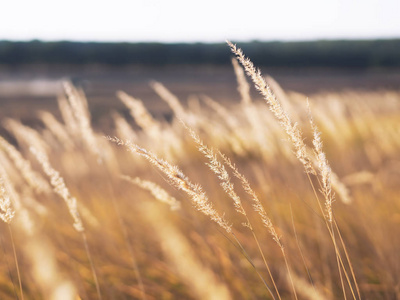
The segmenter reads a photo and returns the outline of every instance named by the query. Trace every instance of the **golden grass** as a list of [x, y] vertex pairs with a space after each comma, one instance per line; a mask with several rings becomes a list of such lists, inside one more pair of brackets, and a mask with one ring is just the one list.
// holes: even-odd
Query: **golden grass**
[[[203, 96], [203, 102], [187, 107], [161, 83], [151, 82], [152, 88], [170, 107], [174, 115], [170, 122], [155, 119], [141, 100], [118, 91], [118, 96], [127, 107], [136, 124], [131, 124], [118, 113], [109, 114], [115, 122], [114, 137], [107, 138], [91, 126], [89, 106], [83, 92], [66, 82], [64, 95], [59, 98], [62, 122], [47, 112], [38, 113], [45, 128], [31, 128], [16, 120], [8, 119], [2, 123], [17, 140], [16, 146], [0, 137], [0, 204], [2, 256], [0, 278], [0, 299], [7, 299], [171, 299], [394, 299], [400, 297], [400, 239], [400, 172], [400, 93], [391, 91], [369, 92], [322, 93], [311, 97], [283, 90], [272, 78], [263, 76], [235, 45], [228, 43], [238, 59], [233, 61], [241, 101], [224, 108], [217, 100]], [[261, 96], [251, 98], [248, 84], [243, 71], [247, 73]]]

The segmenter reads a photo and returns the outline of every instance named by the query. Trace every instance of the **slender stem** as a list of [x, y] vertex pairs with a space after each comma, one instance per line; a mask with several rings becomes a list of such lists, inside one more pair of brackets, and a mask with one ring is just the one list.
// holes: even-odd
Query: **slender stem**
[[291, 215], [293, 229], [297, 245], [305, 268], [311, 284], [313, 287], [314, 291], [316, 291], [313, 279], [312, 278], [311, 274], [305, 260], [305, 258], [301, 249], [299, 240], [297, 234], [294, 221], [292, 207], [290, 203], [290, 207]]
[[8, 259], [7, 258], [5, 247], [4, 245], [5, 245], [3, 238], [3, 236], [1, 236], [1, 244], [3, 252], [3, 254], [5, 257], [5, 259], [9, 276], [12, 283], [13, 288], [16, 300], [17, 299], [19, 299], [17, 289], [12, 275]]
[[[340, 275], [341, 277], [341, 272], [340, 268], [342, 267], [343, 269], [343, 273], [344, 273], [350, 289], [352, 293], [354, 299], [356, 299], [351, 283], [350, 279], [348, 275], [345, 267], [342, 260], [339, 249], [337, 245], [333, 230], [332, 224], [329, 224], [328, 220], [327, 220], [315, 188], [313, 183], [308, 173], [306, 173], [313, 190], [315, 196], [320, 209], [327, 228], [332, 240], [337, 258], [337, 262]], [[344, 284], [342, 280], [341, 281], [344, 296], [346, 299], [346, 296]]]
[[[342, 268], [340, 266], [340, 257], [338, 253], [336, 253], [336, 259], [339, 271], [340, 280], [344, 297], [344, 300], [347, 300], [346, 290], [345, 289], [342, 273]], [[332, 237], [333, 242], [334, 240], [335, 248], [336, 246], [336, 241], [334, 236], [334, 232], [329, 231]], [[344, 267], [343, 268], [343, 272], [345, 272]]]
[[262, 276], [257, 269], [246, 251], [243, 247], [239, 240], [237, 239], [236, 235], [232, 232], [231, 234], [239, 246], [242, 253], [255, 270], [257, 274], [260, 278], [264, 284], [270, 294], [274, 300], [276, 300], [275, 296], [273, 295], [272, 291]]
[[108, 185], [112, 203], [118, 219], [128, 250], [129, 253], [131, 258], [132, 264], [133, 269], [138, 282], [139, 287], [141, 292], [141, 298], [145, 300], [147, 299], [143, 282], [137, 261], [136, 257], [135, 257], [132, 245], [129, 239], [128, 233], [126, 227], [126, 225], [122, 218], [120, 209], [115, 199], [114, 195], [114, 191], [112, 186], [108, 180]]
[[294, 285], [293, 280], [290, 269], [286, 255], [283, 247], [281, 247], [281, 249], [284, 259], [285, 263], [288, 273], [292, 288], [294, 295], [296, 300], [298, 299], [296, 291]]
[[356, 278], [351, 262], [345, 245], [339, 228], [337, 223], [335, 219], [334, 220], [334, 224], [337, 231], [346, 256], [347, 261], [350, 267], [350, 268], [352, 275], [357, 291], [357, 293], [360, 300], [361, 298], [359, 287]]
[[271, 271], [264, 255], [260, 245], [258, 239], [253, 230], [252, 228], [251, 231], [255, 240], [260, 253], [263, 259], [264, 263], [265, 264], [270, 277], [274, 286], [274, 287], [279, 299], [281, 300], [281, 297], [277, 287], [274, 279], [273, 278]]
[[8, 224], [8, 227], [11, 239], [13, 251], [16, 267], [19, 284], [20, 289], [21, 299], [24, 300], [24, 296], [22, 287], [22, 283], [20, 273], [18, 260], [16, 252], [14, 240], [10, 224]]
[[102, 298], [100, 290], [100, 288], [97, 275], [92, 258], [89, 248], [88, 242], [87, 239], [85, 232], [81, 232], [82, 237], [83, 239], [84, 245], [86, 252], [90, 265], [91, 269], [94, 279], [96, 287], [97, 295], [98, 295], [98, 299], [101, 300]]
[[[343, 269], [343, 272], [345, 276], [353, 297], [353, 299], [356, 299], [353, 287], [352, 287], [350, 279], [347, 271], [346, 270], [345, 266], [343, 262], [343, 260], [337, 246], [333, 231], [330, 230], [328, 226], [329, 232], [334, 243], [335, 249], [337, 249], [337, 251], [336, 253], [339, 260], [340, 264]], [[333, 230], [333, 226], [332, 229]]]

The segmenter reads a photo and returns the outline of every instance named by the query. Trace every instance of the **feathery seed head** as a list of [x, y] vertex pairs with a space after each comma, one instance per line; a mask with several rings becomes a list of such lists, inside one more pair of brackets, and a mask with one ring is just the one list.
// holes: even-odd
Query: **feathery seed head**
[[155, 154], [128, 141], [123, 141], [115, 137], [109, 137], [105, 137], [110, 141], [122, 146], [125, 146], [127, 150], [133, 153], [136, 153], [142, 156], [166, 175], [172, 185], [188, 194], [191, 198], [196, 209], [208, 216], [215, 222], [229, 233], [232, 231], [231, 225], [227, 223], [223, 216], [220, 216], [211, 203], [200, 185], [191, 183], [189, 180], [177, 166], [172, 165], [156, 156]]
[[3, 178], [0, 178], [0, 218], [6, 223], [10, 224], [10, 223], [13, 218], [15, 214], [15, 211], [13, 207], [11, 202], [10, 197], [6, 189]]
[[260, 70], [255, 68], [254, 64], [249, 59], [245, 57], [241, 49], [236, 47], [235, 45], [228, 41], [227, 42], [230, 47], [232, 52], [235, 54], [237, 59], [242, 65], [246, 71], [247, 75], [251, 78], [256, 88], [264, 98], [272, 112], [278, 120], [283, 129], [286, 131], [294, 147], [296, 156], [303, 165], [307, 173], [313, 173], [311, 161], [307, 154], [306, 147], [303, 140], [301, 131], [296, 123], [293, 123], [288, 114], [283, 108], [281, 104], [272, 91], [262, 75]]
[[73, 227], [79, 232], [85, 231], [83, 225], [77, 206], [77, 200], [70, 193], [68, 189], [65, 184], [64, 180], [56, 170], [52, 168], [52, 167], [47, 156], [44, 152], [39, 151], [33, 147], [31, 147], [30, 150], [40, 164], [42, 166], [43, 170], [50, 179], [51, 184], [53, 187], [53, 189], [66, 203], [70, 213], [74, 221]]
[[125, 180], [138, 186], [150, 192], [155, 198], [161, 202], [168, 204], [170, 206], [171, 210], [179, 210], [181, 207], [181, 203], [172, 196], [165, 190], [155, 183], [150, 181], [144, 180], [138, 177], [132, 178], [128, 176], [124, 175], [119, 176]]
[[334, 195], [331, 188], [331, 174], [332, 172], [323, 150], [323, 144], [321, 138], [321, 133], [315, 123], [312, 117], [309, 102], [307, 101], [309, 116], [308, 116], [311, 126], [313, 133], [313, 141], [314, 151], [318, 165], [319, 174], [321, 179], [321, 192], [324, 196], [325, 200], [325, 207], [327, 214], [327, 220], [331, 223], [333, 220], [332, 204], [334, 201]]

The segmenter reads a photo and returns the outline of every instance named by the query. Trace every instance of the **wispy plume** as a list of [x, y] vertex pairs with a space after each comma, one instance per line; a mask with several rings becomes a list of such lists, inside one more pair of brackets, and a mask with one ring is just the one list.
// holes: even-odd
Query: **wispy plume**
[[131, 115], [134, 119], [137, 124], [149, 135], [153, 138], [159, 138], [160, 136], [161, 127], [158, 121], [155, 120], [148, 111], [141, 100], [135, 98], [125, 93], [125, 92], [120, 91], [116, 93], [118, 97], [124, 104], [129, 110]]
[[155, 81], [153, 81], [149, 84], [160, 97], [163, 100], [168, 104], [178, 118], [186, 121], [187, 117], [187, 114], [185, 110], [181, 104], [178, 98], [167, 89], [164, 85], [159, 82]]
[[177, 166], [172, 165], [156, 156], [155, 154], [128, 141], [123, 141], [115, 137], [107, 137], [108, 140], [122, 146], [125, 146], [127, 150], [133, 153], [136, 153], [142, 156], [166, 175], [172, 185], [188, 194], [191, 198], [196, 209], [208, 216], [215, 222], [229, 233], [232, 231], [231, 225], [227, 223], [223, 216], [220, 216], [211, 203], [200, 185], [191, 183], [189, 180]]
[[308, 116], [311, 126], [313, 133], [313, 144], [320, 177], [321, 187], [321, 192], [325, 199], [325, 207], [327, 215], [326, 216], [328, 221], [331, 223], [333, 219], [332, 208], [332, 204], [334, 200], [334, 195], [331, 188], [331, 169], [322, 148], [323, 148], [322, 141], [320, 137], [321, 133], [315, 123], [311, 114], [311, 110], [308, 100], [307, 103], [309, 115]]
[[[229, 197], [233, 200], [236, 211], [246, 217], [246, 213], [244, 209], [240, 198], [234, 190], [234, 186], [230, 179], [229, 175], [224, 166], [218, 159], [216, 154], [214, 150], [205, 145], [198, 135], [194, 131], [194, 130], [190, 128], [183, 123], [183, 125], [187, 130], [197, 145], [200, 152], [203, 153], [208, 160], [207, 164], [213, 173], [217, 175], [221, 182], [220, 184], [223, 189]], [[251, 226], [248, 223], [247, 226]]]
[[44, 111], [40, 111], [38, 114], [40, 118], [47, 128], [57, 139], [62, 145], [65, 149], [70, 150], [74, 147], [73, 141], [65, 129], [65, 127], [56, 119], [54, 115], [48, 112]]
[[272, 92], [269, 86], [262, 75], [260, 70], [256, 68], [252, 62], [245, 56], [240, 48], [228, 41], [227, 42], [231, 49], [231, 50], [235, 55], [244, 68], [247, 74], [252, 80], [256, 88], [264, 98], [268, 105], [270, 110], [276, 117], [287, 134], [294, 147], [296, 156], [303, 165], [307, 173], [316, 174], [312, 167], [311, 161], [307, 154], [307, 149], [302, 137], [302, 133], [297, 123], [293, 123], [288, 114], [283, 108], [279, 101]]
[[66, 81], [63, 83], [64, 87], [70, 107], [72, 111], [74, 118], [79, 126], [78, 126], [82, 141], [88, 150], [90, 152], [94, 155], [99, 163], [103, 163], [103, 156], [101, 152], [98, 144], [96, 135], [93, 130], [91, 126], [90, 117], [90, 113], [88, 109], [87, 101], [82, 91], [78, 91], [70, 82]]
[[119, 114], [115, 112], [112, 115], [114, 121], [115, 127], [117, 134], [127, 140], [136, 140], [138, 136], [134, 130], [124, 117], [123, 117]]
[[46, 193], [50, 192], [50, 187], [48, 183], [44, 180], [42, 176], [33, 170], [30, 162], [24, 158], [18, 150], [12, 145], [4, 139], [5, 138], [0, 137], [0, 148], [4, 150], [12, 161], [20, 173], [20, 174], [25, 180], [35, 191], [40, 193], [44, 192]]
[[76, 138], [76, 137], [80, 138], [79, 129], [78, 124], [75, 119], [74, 114], [66, 96], [62, 96], [58, 97], [58, 106], [63, 120], [65, 124], [67, 130], [69, 134]]
[[191, 291], [198, 299], [219, 300], [228, 300], [233, 298], [228, 289], [208, 266], [202, 262], [196, 254], [195, 248], [191, 245], [190, 241], [183, 236], [179, 229], [172, 225], [171, 221], [156, 209], [152, 206], [143, 208], [143, 214], [149, 219], [151, 226], [155, 229], [154, 232], [159, 238], [164, 254], [168, 261], [174, 268], [177, 275], [182, 278], [182, 281], [189, 286]]
[[243, 70], [240, 66], [235, 58], [232, 58], [232, 63], [236, 77], [238, 85], [238, 91], [241, 97], [241, 101], [243, 105], [247, 105], [251, 104], [252, 101], [250, 95], [250, 86], [247, 81]]
[[16, 120], [12, 119], [6, 119], [4, 122], [6, 129], [14, 135], [17, 140], [19, 145], [29, 148], [31, 145], [43, 152], [47, 152], [49, 148], [47, 144], [44, 141], [41, 135], [35, 130], [29, 127], [24, 125], [20, 122]]
[[272, 236], [273, 240], [277, 243], [279, 247], [283, 248], [283, 245], [281, 244], [280, 237], [277, 232], [271, 220], [267, 214], [265, 209], [258, 197], [254, 191], [251, 187], [247, 179], [237, 168], [226, 155], [220, 152], [218, 153], [222, 158], [226, 164], [232, 170], [235, 177], [239, 179], [245, 192], [250, 196], [253, 203], [253, 208], [259, 215], [261, 219], [263, 224], [268, 230]]
[[144, 180], [138, 177], [133, 178], [129, 176], [123, 175], [119, 176], [124, 180], [136, 185], [148, 191], [158, 200], [170, 206], [171, 210], [179, 210], [181, 207], [181, 203], [175, 198], [168, 193], [168, 192], [152, 181]]
[[84, 228], [79, 212], [78, 213], [77, 200], [70, 193], [63, 179], [57, 171], [52, 167], [46, 154], [38, 150], [31, 146], [30, 150], [42, 167], [44, 171], [49, 178], [54, 191], [64, 200], [74, 221], [73, 227], [79, 232], [83, 232]]
[[5, 223], [10, 224], [15, 214], [15, 211], [11, 201], [10, 196], [6, 188], [3, 177], [0, 177], [0, 217]]

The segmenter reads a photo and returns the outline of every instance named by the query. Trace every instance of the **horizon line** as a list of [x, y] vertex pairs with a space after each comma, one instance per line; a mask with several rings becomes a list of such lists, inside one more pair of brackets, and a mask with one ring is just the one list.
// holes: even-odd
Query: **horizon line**
[[[227, 40], [215, 41], [206, 41], [202, 40], [184, 41], [180, 40], [172, 41], [148, 40], [132, 41], [134, 40], [94, 40], [86, 39], [88, 40], [80, 39], [42, 39], [38, 38], [26, 39], [16, 39], [0, 38], [0, 42], [27, 42], [25, 43], [31, 42], [54, 43], [60, 42], [83, 43], [99, 43], [116, 44], [120, 43], [135, 44], [152, 44], [150, 43], [159, 44], [225, 44]], [[292, 39], [226, 39], [233, 42], [238, 43], [274, 43], [278, 42], [283, 43], [299, 43], [303, 42], [338, 41], [364, 41], [395, 40], [399, 40], [400, 36], [394, 36], [392, 37], [369, 37], [367, 38], [363, 37], [351, 38], [347, 37], [327, 38]]]

